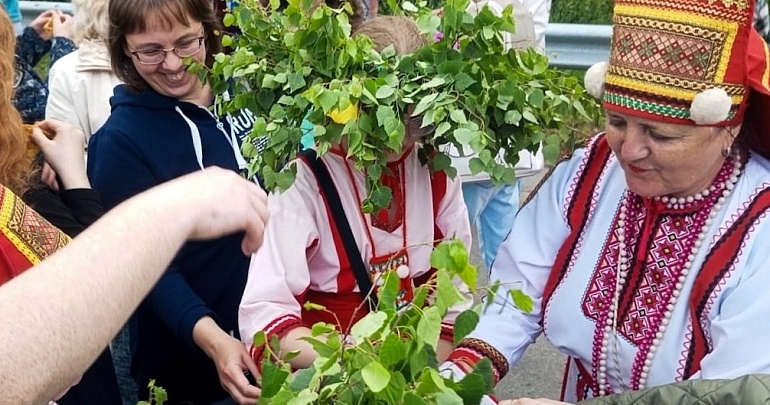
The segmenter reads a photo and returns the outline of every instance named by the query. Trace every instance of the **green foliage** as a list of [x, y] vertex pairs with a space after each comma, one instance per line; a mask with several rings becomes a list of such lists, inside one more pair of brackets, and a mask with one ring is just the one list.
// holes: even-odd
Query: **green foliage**
[[[612, 10], [613, 4], [612, 0], [584, 0], [580, 1], [570, 0], [553, 0], [550, 11], [549, 22], [554, 23], [589, 24], [611, 24]], [[386, 15], [398, 14], [401, 10], [397, 5], [394, 8], [390, 3], [398, 4], [392, 1], [380, 0], [379, 5], [379, 14]], [[444, 0], [427, 0], [425, 3], [428, 8], [437, 9], [441, 8], [444, 4]]]
[[50, 53], [46, 53], [40, 60], [37, 65], [34, 66], [33, 69], [35, 72], [42, 80], [46, 80], [48, 76], [48, 72], [50, 68], [51, 62], [51, 57]]
[[[379, 6], [378, 13], [385, 15], [391, 15], [398, 14], [401, 10], [397, 3], [393, 1], [383, 0], [379, 0]], [[438, 9], [444, 6], [444, 0], [426, 0], [425, 3], [425, 7], [433, 9]]]
[[528, 313], [533, 310], [533, 302], [532, 298], [527, 295], [520, 290], [512, 290], [511, 295], [515, 306], [519, 308], [524, 312]]
[[584, 0], [580, 1], [568, 0], [553, 0], [551, 9], [550, 22], [555, 23], [594, 24], [611, 24], [613, 2], [610, 0]]
[[[415, 297], [432, 297], [431, 300], [416, 298], [405, 309], [397, 310], [391, 298], [396, 296], [392, 290], [398, 289], [397, 277], [393, 272], [385, 274], [387, 279], [379, 290], [380, 309], [369, 313], [347, 331], [340, 332], [324, 324], [318, 324], [313, 327], [313, 337], [308, 340], [319, 354], [312, 367], [293, 373], [287, 359], [278, 357], [280, 348], [276, 340], [265, 347], [268, 354], [262, 364], [262, 394], [260, 404], [426, 404], [478, 404], [482, 396], [492, 392], [492, 369], [489, 361], [481, 361], [472, 372], [458, 382], [443, 378], [438, 372], [435, 353], [441, 329], [441, 321], [451, 307], [465, 298], [453, 280], [469, 273], [475, 278], [476, 269], [468, 263], [468, 254], [459, 240], [444, 242], [434, 252], [430, 262], [438, 265], [438, 278], [415, 289]], [[474, 329], [479, 319], [478, 308], [460, 313], [455, 322], [455, 341], [459, 341]], [[255, 337], [255, 343], [265, 343], [264, 332]], [[316, 310], [326, 310], [315, 305]]]
[[[385, 279], [377, 291], [380, 305], [378, 309], [367, 314], [347, 331], [341, 332], [331, 325], [319, 323], [312, 326], [312, 337], [305, 338], [319, 354], [311, 367], [293, 372], [289, 361], [298, 354], [292, 351], [281, 358], [279, 340], [275, 338], [268, 342], [265, 332], [260, 331], [252, 338], [255, 346], [265, 345], [266, 356], [262, 362], [260, 384], [262, 391], [259, 404], [265, 405], [400, 404], [411, 405], [478, 404], [483, 396], [493, 392], [493, 372], [491, 363], [487, 358], [480, 361], [471, 372], [458, 381], [445, 378], [439, 373], [436, 355], [442, 321], [451, 307], [463, 301], [466, 297], [452, 279], [476, 278], [476, 268], [468, 262], [468, 253], [461, 242], [457, 239], [443, 242], [432, 253], [431, 262], [437, 269], [437, 277], [427, 283], [415, 288], [414, 298], [406, 308], [396, 309], [395, 300], [400, 281], [394, 271], [384, 274]], [[480, 306], [460, 312], [454, 323], [454, 344], [458, 343], [478, 325]], [[141, 401], [136, 405], [163, 405], [168, 399], [165, 389], [155, 386], [154, 380], [149, 383], [150, 401]], [[519, 307], [524, 313], [531, 310], [533, 300], [520, 291], [513, 288], [510, 292], [514, 304], [529, 307]], [[305, 309], [326, 311], [325, 307], [306, 302]], [[497, 292], [501, 284], [495, 284], [489, 290], [488, 299]]]
[[162, 405], [168, 400], [168, 396], [166, 390], [161, 387], [155, 385], [155, 380], [150, 380], [148, 385], [149, 395], [149, 401], [139, 401], [137, 405]]
[[[515, 29], [509, 7], [500, 18], [485, 9], [475, 19], [464, 11], [470, 0], [449, 0], [443, 3], [443, 17], [437, 17], [426, 1], [398, 3], [402, 11], [413, 17], [422, 31], [431, 38], [440, 31], [444, 38], [409, 55], [396, 55], [391, 46], [377, 53], [367, 37], [350, 38], [349, 5], [337, 10], [323, 6], [308, 15], [309, 0], [291, 0], [283, 11], [277, 12], [278, 1], [271, 1], [272, 10], [261, 7], [253, 0], [245, 0], [224, 19], [225, 25], [239, 27], [242, 34], [236, 38], [224, 35], [223, 44], [234, 48], [231, 55], [216, 55], [210, 78], [214, 90], [219, 94], [232, 85], [234, 97], [222, 104], [222, 112], [248, 108], [257, 116], [252, 136], [267, 136], [267, 152], [258, 155], [248, 143], [243, 151], [250, 159], [250, 174], [260, 173], [269, 189], [290, 187], [295, 175], [293, 168], [281, 170], [284, 164], [296, 156], [302, 135], [301, 125], [304, 119], [310, 123], [319, 154], [345, 139], [358, 168], [367, 173], [367, 196], [362, 205], [367, 213], [387, 205], [392, 195], [379, 181], [388, 156], [400, 153], [405, 135], [404, 115], [409, 105], [414, 105], [413, 115], [422, 117], [421, 125], [429, 134], [424, 140], [422, 160], [434, 170], [444, 170], [453, 176], [455, 172], [443, 146], [451, 143], [466, 154], [478, 153], [471, 161], [472, 172], [487, 172], [496, 183], [515, 181], [514, 166], [522, 149], [534, 150], [543, 142], [546, 158], [554, 161], [564, 148], [571, 148], [575, 141], [569, 124], [594, 118], [597, 106], [574, 76], [549, 68], [547, 59], [533, 50], [504, 50], [501, 33]], [[352, 105], [356, 107], [357, 119], [338, 122], [329, 117], [347, 109]], [[506, 161], [502, 165], [495, 158], [501, 149]], [[198, 67], [199, 74], [205, 79], [207, 73]], [[395, 8], [397, 2], [390, 0], [386, 3]]]

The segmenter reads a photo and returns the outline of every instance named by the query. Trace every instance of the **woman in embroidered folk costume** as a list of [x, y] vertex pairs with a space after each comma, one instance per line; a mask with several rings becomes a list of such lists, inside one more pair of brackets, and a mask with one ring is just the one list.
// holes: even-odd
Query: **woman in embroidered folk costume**
[[541, 332], [569, 358], [563, 389], [563, 399], [569, 402], [684, 380], [730, 378], [750, 373], [770, 373], [770, 346], [764, 337], [770, 330], [770, 297], [765, 291], [770, 282], [768, 241], [770, 237], [770, 161], [770, 122], [766, 117], [770, 103], [768, 49], [751, 25], [753, 1], [713, 0], [616, 0], [610, 61], [591, 68], [586, 76], [587, 89], [602, 99], [607, 116], [606, 132], [596, 136], [569, 159], [559, 164], [521, 211], [492, 268], [492, 277], [507, 286], [518, 285], [536, 301], [531, 314], [516, 309], [503, 287], [475, 330], [452, 354], [445, 367], [459, 373], [484, 356], [492, 360], [497, 380], [502, 377]]
[[[289, 190], [268, 196], [271, 216], [263, 246], [252, 258], [251, 269], [240, 308], [239, 321], [242, 338], [256, 361], [261, 362], [264, 346], [252, 347], [252, 336], [263, 329], [269, 337], [280, 337], [282, 353], [300, 349], [301, 354], [290, 361], [294, 367], [303, 368], [311, 365], [317, 353], [301, 338], [310, 336], [310, 326], [321, 321], [337, 326], [344, 332], [367, 313], [367, 305], [356, 311], [370, 290], [367, 284], [377, 285], [385, 272], [395, 271], [401, 279], [401, 296], [397, 304], [407, 305], [414, 285], [425, 283], [434, 273], [429, 263], [434, 241], [457, 236], [467, 247], [471, 241], [467, 212], [461, 196], [459, 179], [449, 179], [444, 172], [431, 173], [418, 159], [420, 144], [416, 143], [425, 133], [420, 129], [421, 117], [411, 117], [408, 108], [398, 112], [404, 119], [406, 134], [401, 153], [389, 156], [388, 173], [381, 176], [383, 183], [391, 188], [393, 195], [389, 207], [372, 214], [362, 212], [362, 201], [366, 195], [365, 173], [355, 168], [355, 162], [348, 158], [344, 141], [316, 160], [315, 154], [303, 156], [297, 164], [296, 178]], [[353, 35], [368, 35], [378, 52], [392, 44], [397, 54], [410, 54], [427, 43], [414, 22], [406, 17], [378, 17], [362, 25]], [[451, 350], [452, 324], [455, 316], [470, 305], [470, 294], [468, 301], [449, 313], [444, 321], [438, 356], [444, 360]], [[304, 311], [302, 304], [307, 301], [323, 305], [337, 316], [324, 311]], [[354, 242], [346, 244], [340, 224], [348, 224]], [[343, 213], [336, 212], [331, 203], [334, 194], [338, 195]], [[324, 190], [322, 172], [328, 168], [328, 188]]]

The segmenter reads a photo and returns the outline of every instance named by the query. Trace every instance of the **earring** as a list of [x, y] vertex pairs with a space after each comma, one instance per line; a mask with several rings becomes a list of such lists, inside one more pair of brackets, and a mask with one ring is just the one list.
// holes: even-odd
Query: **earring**
[[722, 155], [725, 159], [726, 158], [731, 154], [732, 150], [732, 145], [728, 145], [725, 149], [722, 150]]

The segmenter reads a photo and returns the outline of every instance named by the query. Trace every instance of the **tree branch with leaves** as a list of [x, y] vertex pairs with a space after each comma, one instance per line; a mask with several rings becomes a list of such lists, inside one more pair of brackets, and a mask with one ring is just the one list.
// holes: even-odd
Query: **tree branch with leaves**
[[[425, 36], [442, 38], [409, 55], [398, 55], [391, 47], [377, 53], [366, 36], [351, 37], [348, 4], [338, 10], [322, 6], [307, 14], [313, 0], [290, 0], [288, 6], [279, 12], [278, 1], [271, 1], [269, 8], [260, 6], [256, 0], [245, 0], [223, 20], [227, 26], [237, 26], [242, 34], [236, 37], [225, 35], [222, 42], [234, 52], [217, 55], [211, 71], [198, 67], [200, 77], [209, 79], [218, 94], [230, 89], [234, 96], [221, 102], [222, 112], [249, 108], [257, 117], [251, 137], [267, 137], [267, 151], [259, 154], [251, 143], [244, 143], [243, 152], [250, 159], [249, 174], [260, 174], [268, 188], [288, 189], [296, 173], [290, 162], [300, 149], [304, 121], [308, 122], [319, 156], [345, 139], [348, 153], [367, 175], [367, 198], [362, 202], [367, 213], [388, 205], [392, 193], [379, 182], [389, 154], [400, 153], [405, 133], [403, 116], [409, 105], [415, 105], [412, 115], [422, 115], [422, 127], [434, 129], [424, 140], [422, 159], [433, 170], [446, 170], [451, 177], [456, 173], [442, 147], [451, 144], [467, 155], [476, 154], [469, 162], [472, 173], [487, 172], [495, 183], [515, 182], [514, 166], [521, 150], [535, 151], [542, 146], [546, 158], [554, 162], [564, 149], [573, 147], [578, 136], [570, 131], [569, 122], [596, 120], [598, 104], [586, 94], [577, 77], [549, 67], [547, 58], [532, 49], [508, 50], [502, 40], [502, 33], [516, 30], [510, 6], [499, 17], [486, 8], [474, 18], [465, 11], [470, 0], [446, 0], [441, 17], [422, 3], [403, 2], [401, 11], [413, 17]], [[333, 120], [334, 113], [348, 110], [355, 105], [355, 116], [348, 120]], [[494, 159], [502, 150], [503, 164]]]

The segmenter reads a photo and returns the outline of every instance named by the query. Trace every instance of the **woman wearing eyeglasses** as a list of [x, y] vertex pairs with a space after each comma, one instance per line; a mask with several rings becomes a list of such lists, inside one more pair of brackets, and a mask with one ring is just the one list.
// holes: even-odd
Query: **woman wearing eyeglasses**
[[[240, 151], [240, 138], [251, 130], [253, 118], [247, 113], [219, 118], [213, 108], [214, 96], [210, 87], [188, 71], [185, 59], [210, 65], [221, 45], [216, 33], [222, 30], [209, 0], [110, 0], [108, 8], [110, 27], [108, 46], [113, 70], [125, 84], [116, 87], [111, 101], [112, 112], [106, 123], [89, 139], [88, 174], [108, 209], [146, 189], [182, 175], [212, 166], [218, 166], [238, 172], [246, 166]], [[261, 391], [248, 383], [243, 371], [256, 372], [255, 365], [239, 340], [237, 310], [248, 272], [249, 260], [241, 251], [241, 235], [231, 235], [214, 241], [190, 243], [184, 246], [155, 288], [137, 310], [130, 325], [133, 349], [132, 372], [143, 397], [148, 394], [143, 389], [151, 379], [167, 390], [172, 404], [255, 403]]]

